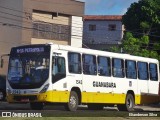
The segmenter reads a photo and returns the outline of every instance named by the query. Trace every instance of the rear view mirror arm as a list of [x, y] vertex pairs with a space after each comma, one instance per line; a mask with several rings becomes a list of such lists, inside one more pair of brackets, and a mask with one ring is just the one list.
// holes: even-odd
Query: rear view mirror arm
[[3, 58], [4, 57], [10, 56], [10, 54], [5, 54], [1, 55], [0, 63], [0, 67], [3, 68], [4, 61]]

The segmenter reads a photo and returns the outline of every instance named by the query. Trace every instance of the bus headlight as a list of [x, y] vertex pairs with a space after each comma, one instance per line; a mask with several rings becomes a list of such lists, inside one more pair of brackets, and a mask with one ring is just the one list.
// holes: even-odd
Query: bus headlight
[[40, 92], [41, 93], [42, 93], [46, 92], [49, 86], [49, 84], [46, 84]]

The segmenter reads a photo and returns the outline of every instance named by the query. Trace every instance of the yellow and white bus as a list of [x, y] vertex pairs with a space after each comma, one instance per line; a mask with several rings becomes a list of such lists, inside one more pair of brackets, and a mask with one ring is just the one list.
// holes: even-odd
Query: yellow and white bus
[[134, 56], [126, 54], [122, 54], [81, 48], [75, 48], [70, 46], [66, 46], [53, 44], [46, 44], [42, 45], [30, 45], [15, 47], [11, 49], [10, 56], [7, 79], [7, 84], [6, 88], [7, 96], [7, 101], [10, 103], [18, 103], [29, 102], [32, 109], [36, 109], [38, 110], [42, 109], [46, 103], [60, 103], [64, 105], [67, 110], [72, 111], [76, 111], [80, 104], [88, 105], [88, 109], [103, 109], [103, 107], [112, 105], [116, 105], [120, 111], [133, 111], [135, 105], [151, 103], [155, 102], [159, 102], [159, 64], [158, 60], [154, 59], [147, 58]]

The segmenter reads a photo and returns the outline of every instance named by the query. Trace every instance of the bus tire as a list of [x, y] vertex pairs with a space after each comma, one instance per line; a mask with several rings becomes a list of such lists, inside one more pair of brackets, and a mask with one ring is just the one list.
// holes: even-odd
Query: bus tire
[[134, 111], [135, 101], [134, 103], [134, 98], [132, 94], [127, 94], [125, 102], [125, 104], [123, 104], [117, 105], [119, 111], [130, 111], [128, 112], [133, 111]]
[[103, 110], [104, 105], [103, 107], [103, 105], [93, 104], [88, 104], [88, 109], [91, 110]]
[[68, 111], [76, 111], [78, 107], [78, 101], [79, 101], [77, 93], [75, 91], [71, 91], [69, 99], [69, 102], [65, 104], [65, 109]]
[[44, 103], [36, 102], [31, 102], [30, 105], [31, 109], [34, 110], [42, 110], [44, 106]]

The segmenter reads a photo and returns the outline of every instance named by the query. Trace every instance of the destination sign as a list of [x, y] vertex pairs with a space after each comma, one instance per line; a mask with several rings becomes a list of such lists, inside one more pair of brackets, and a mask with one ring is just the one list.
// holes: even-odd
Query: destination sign
[[35, 48], [18, 48], [16, 51], [16, 53], [20, 54], [25, 53], [35, 53], [44, 52], [44, 47], [37, 47]]

